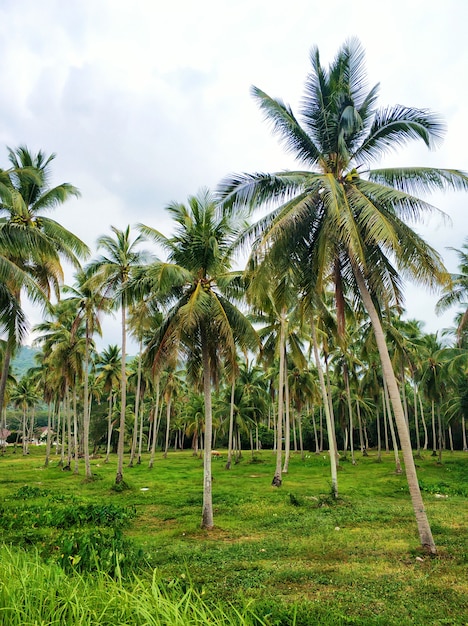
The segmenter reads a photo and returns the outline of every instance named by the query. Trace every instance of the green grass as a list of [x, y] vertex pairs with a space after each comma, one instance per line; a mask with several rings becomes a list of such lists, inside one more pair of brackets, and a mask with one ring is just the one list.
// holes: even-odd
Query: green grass
[[[294, 454], [280, 490], [271, 486], [275, 460], [270, 450], [257, 454], [257, 463], [249, 463], [249, 454], [229, 471], [224, 470], [225, 458], [213, 458], [213, 495], [215, 528], [209, 531], [200, 529], [202, 501], [202, 460], [186, 452], [169, 453], [167, 460], [158, 455], [152, 471], [147, 462], [124, 471], [129, 489], [118, 493], [112, 490], [116, 467], [99, 459], [91, 461], [97, 480], [85, 483], [82, 466], [80, 475], [62, 471], [55, 460], [45, 470], [41, 448], [25, 458], [9, 451], [0, 461], [0, 503], [3, 508], [0, 542], [38, 550], [55, 568], [67, 541], [64, 558], [70, 582], [92, 559], [95, 533], [99, 533], [100, 559], [118, 587], [130, 594], [136, 571], [139, 584], [150, 589], [156, 575], [161, 594], [179, 585], [204, 602], [215, 603], [220, 621], [233, 603], [241, 611], [248, 605], [266, 624], [359, 624], [368, 625], [441, 624], [468, 625], [468, 528], [468, 454], [447, 453], [441, 466], [429, 454], [417, 463], [423, 496], [439, 553], [437, 559], [422, 554], [405, 478], [395, 475], [391, 455], [376, 464], [375, 456], [359, 459], [356, 466], [344, 461], [338, 474], [340, 497], [336, 503], [330, 500], [328, 456], [308, 454], [304, 461]], [[69, 529], [53, 525], [59, 519], [68, 520]], [[123, 624], [153, 624], [145, 621], [114, 621]], [[15, 529], [14, 512], [24, 520]]]

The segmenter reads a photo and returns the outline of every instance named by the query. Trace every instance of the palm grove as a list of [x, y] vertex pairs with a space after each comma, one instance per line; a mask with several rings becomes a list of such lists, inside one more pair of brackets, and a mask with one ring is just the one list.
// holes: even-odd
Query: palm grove
[[[2, 442], [16, 418], [15, 437], [26, 455], [34, 430], [34, 407], [48, 407], [46, 464], [50, 461], [52, 442], [64, 468], [79, 472], [79, 458], [83, 456], [86, 479], [93, 479], [89, 457], [99, 448], [107, 463], [117, 455], [116, 487], [124, 487], [124, 451], [129, 450], [128, 467], [141, 462], [144, 450], [152, 468], [156, 449], [192, 447], [195, 455], [203, 454], [203, 493], [202, 528], [213, 527], [211, 450], [216, 444], [227, 447], [227, 470], [242, 456], [242, 446], [273, 448], [277, 462], [272, 484], [280, 487], [292, 452], [329, 450], [332, 496], [338, 497], [338, 465], [344, 456], [356, 462], [356, 447], [363, 455], [373, 446], [379, 461], [383, 449], [394, 451], [396, 471], [401, 472], [401, 453], [422, 546], [434, 554], [436, 549], [418, 485], [414, 458], [429, 447], [440, 462], [444, 447], [466, 446], [464, 413], [466, 406], [466, 249], [460, 251], [460, 274], [449, 276], [440, 257], [410, 226], [429, 213], [439, 211], [419, 195], [438, 190], [467, 190], [467, 174], [457, 170], [412, 167], [374, 168], [374, 164], [390, 150], [419, 139], [432, 149], [444, 133], [440, 120], [429, 111], [401, 106], [377, 108], [378, 86], [367, 89], [363, 51], [356, 39], [345, 42], [328, 68], [322, 65], [317, 48], [311, 49], [311, 63], [298, 118], [288, 105], [254, 87], [251, 92], [286, 150], [294, 155], [303, 170], [241, 174], [223, 179], [214, 193], [207, 190], [166, 208], [175, 224], [170, 237], [143, 223], [99, 237], [97, 256], [89, 261], [89, 247], [47, 214], [79, 191], [67, 182], [52, 188], [48, 183], [54, 155], [33, 154], [25, 147], [8, 149], [9, 167], [0, 171], [0, 312], [3, 335], [0, 392]], [[443, 345], [439, 336], [425, 334], [419, 321], [402, 321], [402, 281], [407, 278], [441, 291], [440, 310], [458, 303], [462, 311]], [[43, 322], [36, 327], [37, 365], [18, 380], [12, 375], [11, 361], [28, 334], [22, 303], [26, 297], [44, 308]], [[97, 353], [93, 339], [101, 332], [100, 317], [117, 310], [120, 316], [121, 343]], [[63, 286], [63, 260], [76, 267], [74, 286]], [[126, 344], [130, 333], [139, 345], [138, 356], [128, 360]], [[245, 271], [236, 270], [236, 253], [249, 250]], [[258, 208], [264, 216], [255, 222]]]

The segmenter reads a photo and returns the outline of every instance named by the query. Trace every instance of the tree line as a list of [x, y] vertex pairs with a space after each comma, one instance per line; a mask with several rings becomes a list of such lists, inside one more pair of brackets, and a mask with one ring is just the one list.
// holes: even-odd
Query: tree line
[[[271, 483], [280, 488], [292, 448], [302, 451], [305, 426], [317, 451], [328, 448], [333, 498], [338, 496], [338, 466], [344, 454], [354, 463], [356, 446], [365, 455], [370, 446], [394, 449], [396, 470], [401, 472], [401, 453], [422, 546], [434, 554], [436, 550], [417, 480], [413, 449], [419, 454], [430, 446], [440, 461], [444, 447], [465, 446], [467, 247], [460, 251], [460, 273], [450, 276], [437, 252], [412, 229], [411, 223], [439, 210], [419, 195], [441, 189], [467, 191], [468, 177], [460, 170], [425, 167], [373, 167], [388, 152], [417, 139], [434, 148], [443, 135], [443, 123], [430, 111], [401, 106], [377, 107], [378, 86], [367, 87], [363, 47], [354, 39], [345, 42], [328, 68], [322, 65], [317, 47], [311, 50], [310, 65], [298, 118], [288, 105], [253, 86], [252, 94], [280, 141], [304, 169], [228, 176], [212, 191], [204, 189], [184, 202], [166, 206], [174, 227], [170, 236], [142, 223], [99, 237], [93, 259], [87, 245], [45, 214], [79, 192], [68, 182], [51, 188], [48, 183], [53, 155], [33, 154], [24, 146], [8, 150], [10, 168], [0, 171], [0, 322], [3, 332], [0, 395], [4, 430], [8, 424], [8, 402], [22, 409], [22, 449], [26, 450], [32, 426], [31, 409], [42, 400], [49, 410], [46, 463], [54, 431], [64, 466], [78, 471], [78, 458], [83, 454], [86, 478], [92, 480], [90, 434], [96, 426], [98, 401], [107, 404], [106, 461], [115, 442], [117, 457], [116, 486], [124, 486], [124, 444], [130, 444], [130, 466], [140, 460], [145, 445], [152, 467], [159, 433], [165, 455], [171, 445], [182, 447], [190, 436], [195, 453], [204, 449], [202, 528], [213, 527], [211, 462], [214, 442], [224, 432], [228, 451], [227, 470], [241, 452], [243, 434], [253, 451], [272, 432], [277, 466]], [[420, 321], [402, 321], [404, 278], [442, 291], [439, 310], [460, 303], [463, 309], [452, 336], [425, 335]], [[27, 322], [21, 304], [25, 296], [44, 308], [43, 322], [35, 328], [40, 354], [36, 367], [18, 382], [10, 378], [11, 357], [27, 335]], [[121, 342], [97, 354], [93, 338], [101, 334], [100, 317], [112, 311], [120, 312]], [[75, 284], [64, 287], [62, 263], [65, 259], [76, 267]], [[130, 332], [140, 347], [131, 365], [127, 361], [127, 340]], [[236, 254], [248, 250], [245, 269], [236, 270]]]

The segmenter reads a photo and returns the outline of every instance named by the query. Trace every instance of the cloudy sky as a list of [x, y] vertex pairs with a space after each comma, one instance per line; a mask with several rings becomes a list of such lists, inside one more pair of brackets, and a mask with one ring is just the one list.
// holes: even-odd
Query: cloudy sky
[[[55, 218], [93, 247], [98, 236], [110, 233], [110, 225], [122, 228], [142, 222], [169, 233], [164, 207], [171, 201], [183, 201], [203, 187], [214, 188], [223, 177], [233, 172], [276, 171], [295, 166], [271, 134], [249, 92], [252, 84], [298, 108], [313, 44], [319, 47], [323, 64], [329, 63], [344, 40], [357, 35], [366, 50], [369, 84], [380, 83], [380, 105], [401, 104], [438, 111], [448, 127], [444, 144], [434, 153], [419, 144], [388, 158], [388, 164], [430, 165], [468, 170], [467, 154], [468, 124], [466, 109], [468, 54], [467, 36], [468, 4], [463, 0], [395, 0], [391, 3], [377, 0], [330, 0], [326, 3], [313, 0], [175, 0], [169, 3], [151, 0], [0, 0], [0, 167], [8, 167], [6, 148], [25, 144], [33, 151], [56, 152], [53, 183], [70, 182], [80, 188], [83, 197], [69, 202], [54, 213]], [[467, 197], [452, 193], [431, 199], [451, 217], [451, 225], [434, 219], [418, 229], [443, 256], [451, 272], [456, 270], [456, 257], [447, 247], [460, 248], [468, 234]], [[430, 332], [451, 324], [454, 312], [437, 319], [432, 311], [437, 297], [409, 286], [406, 301], [408, 316], [424, 320]], [[118, 323], [106, 322], [104, 343], [118, 343]]]

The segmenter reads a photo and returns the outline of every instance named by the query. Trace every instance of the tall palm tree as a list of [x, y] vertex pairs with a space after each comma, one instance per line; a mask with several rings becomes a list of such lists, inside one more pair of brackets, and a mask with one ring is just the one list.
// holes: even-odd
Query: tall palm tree
[[[69, 444], [68, 449], [68, 463], [66, 467], [70, 467], [72, 450], [74, 455], [75, 465], [74, 472], [78, 474], [78, 431], [77, 400], [77, 388], [82, 379], [84, 354], [86, 350], [86, 342], [83, 334], [85, 329], [72, 330], [76, 314], [74, 303], [64, 299], [52, 307], [51, 312], [47, 319], [35, 326], [35, 331], [40, 334], [35, 338], [35, 343], [43, 346], [45, 364], [56, 373], [57, 388], [61, 390], [62, 396], [65, 400], [68, 425]], [[73, 415], [73, 429], [70, 421]], [[71, 444], [71, 436], [73, 432], [73, 444]]]
[[[0, 228], [2, 239], [0, 254], [35, 281], [26, 281], [10, 271], [10, 277], [6, 283], [16, 302], [16, 307], [10, 307], [10, 321], [7, 346], [0, 383], [0, 406], [3, 406], [6, 381], [11, 356], [21, 336], [14, 332], [15, 327], [20, 329], [23, 322], [20, 304], [21, 291], [25, 286], [29, 295], [33, 295], [35, 299], [48, 297], [53, 289], [58, 297], [59, 286], [63, 280], [62, 260], [66, 260], [78, 268], [80, 259], [85, 257], [89, 252], [88, 247], [77, 237], [46, 214], [72, 197], [80, 195], [78, 189], [69, 183], [63, 183], [54, 187], [50, 187], [51, 164], [56, 154], [48, 156], [43, 152], [31, 153], [26, 146], [21, 146], [14, 150], [8, 147], [8, 156], [12, 167], [6, 171], [0, 171], [0, 216]], [[0, 270], [6, 264], [0, 261]]]
[[92, 478], [89, 449], [89, 428], [90, 424], [89, 401], [89, 380], [90, 354], [94, 346], [92, 337], [96, 333], [102, 336], [99, 313], [110, 309], [111, 300], [97, 290], [90, 287], [88, 282], [89, 274], [81, 269], [75, 276], [76, 285], [72, 287], [65, 285], [63, 289], [64, 293], [69, 295], [67, 301], [75, 307], [76, 315], [72, 327], [72, 333], [76, 333], [78, 329], [84, 326], [85, 338], [85, 351], [83, 365], [83, 379], [84, 383], [83, 396], [83, 447], [85, 466], [85, 473], [88, 480]]
[[121, 316], [121, 402], [118, 447], [118, 464], [115, 482], [118, 486], [123, 480], [123, 467], [125, 432], [126, 398], [126, 352], [127, 330], [127, 310], [131, 300], [131, 294], [130, 287], [133, 274], [149, 259], [148, 254], [138, 248], [139, 244], [145, 240], [140, 234], [132, 242], [129, 225], [124, 231], [112, 226], [114, 237], [106, 235], [102, 236], [98, 239], [98, 248], [104, 251], [104, 254], [100, 255], [87, 266], [87, 271], [91, 277], [88, 284], [90, 289], [99, 288], [105, 296], [114, 298], [115, 307], [120, 308]]
[[239, 283], [239, 272], [231, 272], [233, 242], [239, 235], [245, 224], [243, 219], [236, 218], [218, 210], [210, 192], [206, 190], [195, 196], [189, 197], [187, 205], [175, 203], [166, 208], [174, 220], [175, 234], [169, 237], [150, 227], [140, 225], [141, 232], [150, 237], [166, 251], [168, 258], [167, 262], [156, 262], [148, 272], [148, 276], [153, 282], [155, 293], [164, 296], [169, 309], [165, 319], [149, 346], [155, 369], [160, 371], [164, 364], [173, 365], [176, 354], [187, 357], [188, 373], [201, 370], [205, 407], [205, 435], [202, 528], [211, 528], [213, 523], [211, 457], [213, 419], [211, 394], [212, 384], [217, 382], [221, 365], [232, 368], [236, 361], [236, 347], [253, 348], [257, 346], [256, 333], [248, 320], [232, 302], [242, 293]]
[[253, 95], [288, 151], [309, 169], [268, 174], [240, 175], [228, 178], [221, 184], [220, 193], [225, 203], [233, 208], [247, 204], [254, 207], [273, 205], [274, 209], [246, 233], [245, 240], [258, 236], [261, 244], [255, 249], [274, 251], [279, 248], [287, 258], [300, 261], [309, 268], [309, 281], [302, 289], [319, 294], [323, 284], [331, 279], [335, 287], [338, 315], [342, 289], [348, 287], [358, 293], [371, 320], [398, 427], [408, 482], [422, 545], [433, 554], [436, 550], [420, 493], [410, 442], [396, 379], [391, 364], [379, 315], [379, 306], [401, 301], [399, 272], [429, 286], [447, 283], [448, 276], [439, 255], [408, 226], [406, 220], [416, 220], [426, 213], [437, 209], [416, 195], [423, 190], [468, 189], [468, 176], [458, 170], [406, 167], [370, 170], [370, 165], [390, 150], [414, 140], [421, 140], [430, 148], [442, 137], [443, 126], [437, 116], [427, 111], [399, 105], [382, 109], [376, 107], [378, 85], [368, 91], [364, 67], [364, 51], [357, 39], [351, 39], [342, 46], [328, 69], [322, 66], [318, 49], [314, 47], [311, 52], [312, 69], [306, 80], [301, 110], [302, 126], [298, 121], [290, 107], [254, 87]]

